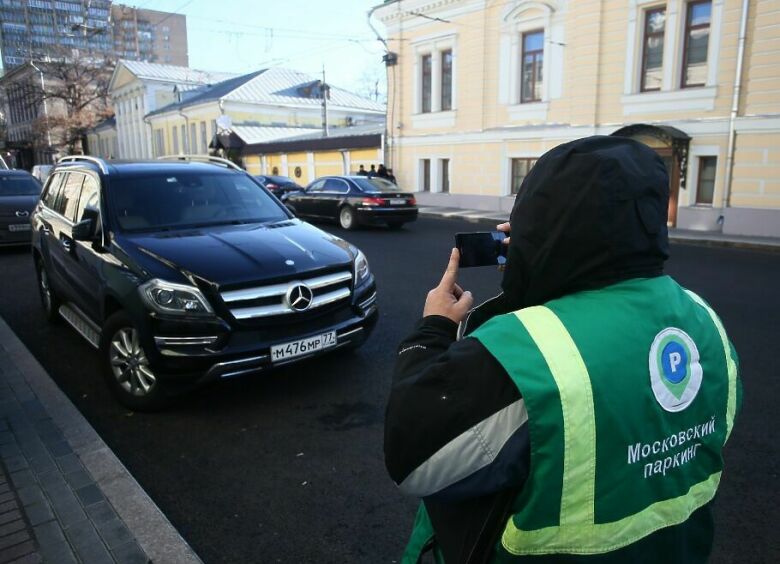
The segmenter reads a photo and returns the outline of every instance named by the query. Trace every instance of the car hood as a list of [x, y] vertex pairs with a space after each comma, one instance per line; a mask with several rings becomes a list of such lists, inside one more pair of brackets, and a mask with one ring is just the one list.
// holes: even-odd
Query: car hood
[[216, 287], [239, 285], [247, 283], [281, 280], [305, 273], [339, 265], [351, 268], [354, 253], [350, 244], [299, 220], [289, 220], [277, 225], [234, 225], [182, 230], [150, 234], [125, 234], [120, 243], [125, 252], [132, 256], [147, 275], [171, 279], [171, 275], [183, 277], [193, 283], [200, 281]]
[[33, 210], [39, 198], [39, 195], [22, 195], [20, 196], [0, 196], [0, 217], [16, 217], [15, 213], [18, 211], [25, 211], [29, 213]]

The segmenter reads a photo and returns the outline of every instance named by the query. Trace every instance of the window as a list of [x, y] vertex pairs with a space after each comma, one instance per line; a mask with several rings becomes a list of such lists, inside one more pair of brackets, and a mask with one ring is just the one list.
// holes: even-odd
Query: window
[[190, 123], [190, 150], [193, 154], [198, 152], [197, 143], [197, 131], [195, 123]]
[[449, 193], [450, 189], [449, 176], [449, 159], [441, 159], [441, 183], [440, 185], [442, 193]]
[[541, 101], [542, 97], [543, 64], [544, 42], [544, 30], [530, 31], [522, 34], [521, 103]]
[[511, 178], [510, 193], [514, 195], [518, 194], [525, 178], [538, 159], [528, 158], [511, 158]]
[[166, 154], [165, 151], [164, 137], [163, 134], [164, 133], [162, 129], [156, 129], [155, 132], [155, 140], [156, 146], [157, 156], [162, 156]]
[[182, 148], [184, 153], [189, 153], [189, 148], [187, 138], [186, 130], [186, 126], [185, 125], [181, 125], [181, 134]]
[[650, 9], [645, 12], [641, 78], [640, 83], [640, 92], [661, 90], [663, 76], [663, 49], [666, 17], [665, 8]]
[[427, 113], [431, 112], [432, 91], [432, 55], [428, 54], [422, 56], [421, 60], [422, 72], [422, 92], [421, 109], [422, 113]]
[[430, 192], [431, 186], [431, 163], [430, 159], [422, 159], [422, 191], [426, 192]]
[[441, 102], [440, 100], [441, 111], [448, 111], [452, 109], [452, 89], [453, 85], [452, 81], [453, 61], [452, 50], [449, 49], [441, 52]]
[[709, 40], [711, 19], [711, 1], [706, 1], [688, 2], [687, 9], [684, 44], [681, 87], [684, 88], [689, 87], [702, 86], [706, 85]]
[[325, 181], [323, 192], [340, 193], [345, 193], [349, 192], [349, 188], [345, 182], [339, 179], [329, 178]]
[[699, 157], [699, 166], [696, 197], [696, 205], [712, 205], [713, 201], [715, 180], [716, 173], [717, 157], [712, 156], [708, 157]]
[[69, 173], [60, 192], [54, 210], [62, 215], [67, 219], [71, 221], [75, 220], [77, 207], [82, 183], [84, 179], [84, 175], [79, 173]]
[[174, 127], [173, 126], [172, 133], [173, 154], [179, 154], [179, 147], [178, 128]]
[[[321, 192], [325, 185], [325, 180], [318, 180], [313, 183], [307, 188], [307, 192]], [[273, 174], [277, 174], [277, 170], [275, 166], [273, 170], [272, 169]]]
[[83, 183], [79, 200], [76, 216], [76, 222], [80, 221], [83, 217], [84, 209], [87, 207], [99, 209], [99, 196], [98, 183], [94, 177], [86, 176]]
[[207, 125], [205, 121], [201, 122], [200, 123], [201, 147], [201, 152], [206, 153], [208, 152], [207, 127]]

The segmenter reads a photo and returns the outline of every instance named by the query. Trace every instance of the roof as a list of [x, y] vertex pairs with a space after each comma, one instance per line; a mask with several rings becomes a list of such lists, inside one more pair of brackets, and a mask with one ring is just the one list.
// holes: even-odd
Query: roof
[[268, 126], [240, 125], [235, 125], [230, 128], [245, 144], [253, 144], [291, 138], [297, 138], [303, 134], [310, 135], [320, 131], [319, 129], [296, 127]]
[[[156, 110], [147, 115], [155, 115], [215, 100], [224, 100], [254, 104], [261, 104], [281, 106], [319, 106], [323, 102], [320, 94], [321, 82], [302, 72], [280, 68], [270, 68], [230, 79], [206, 88], [202, 93], [192, 96], [187, 99]], [[333, 107], [346, 108], [384, 114], [385, 105], [334, 86], [330, 85], [329, 105]]]
[[118, 62], [117, 66], [122, 65], [138, 78], [148, 80], [154, 80], [171, 82], [185, 84], [213, 84], [237, 76], [233, 73], [200, 70], [187, 67], [122, 59]]
[[327, 137], [320, 128], [315, 131], [288, 137], [252, 143], [248, 142], [246, 146], [242, 148], [242, 154], [246, 155], [292, 151], [353, 149], [364, 148], [378, 148], [382, 146], [382, 141], [385, 125], [381, 123], [330, 129]]
[[106, 129], [116, 129], [116, 121], [115, 116], [111, 116], [100, 122], [91, 129], [92, 133]]

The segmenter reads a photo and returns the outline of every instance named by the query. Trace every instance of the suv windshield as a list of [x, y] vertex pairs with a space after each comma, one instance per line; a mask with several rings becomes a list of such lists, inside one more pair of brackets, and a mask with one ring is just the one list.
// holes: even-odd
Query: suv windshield
[[353, 182], [359, 186], [364, 192], [398, 192], [400, 187], [387, 180], [375, 177], [369, 178], [359, 177], [361, 178], [352, 178]]
[[25, 176], [8, 176], [0, 175], [0, 197], [7, 196], [16, 196], [39, 195], [41, 191], [41, 186], [34, 178]]
[[122, 177], [111, 179], [109, 203], [121, 229], [125, 231], [145, 231], [236, 223], [262, 223], [284, 220], [288, 217], [277, 202], [248, 177], [241, 174], [223, 173], [208, 174], [184, 171], [166, 174]]

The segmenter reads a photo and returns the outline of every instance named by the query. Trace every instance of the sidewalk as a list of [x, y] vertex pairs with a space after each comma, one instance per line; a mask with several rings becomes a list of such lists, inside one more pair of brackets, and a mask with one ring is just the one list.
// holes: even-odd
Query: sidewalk
[[[669, 237], [671, 241], [681, 243], [717, 246], [726, 246], [748, 248], [773, 251], [780, 251], [780, 239], [776, 238], [727, 235], [720, 233], [686, 230], [669, 228]], [[508, 214], [504, 215], [500, 212], [435, 206], [419, 206], [420, 215], [463, 219], [475, 222], [494, 222], [499, 223], [508, 221]]]
[[0, 317], [0, 563], [133, 563], [197, 564], [201, 561], [108, 447], [27, 350], [4, 321]]

